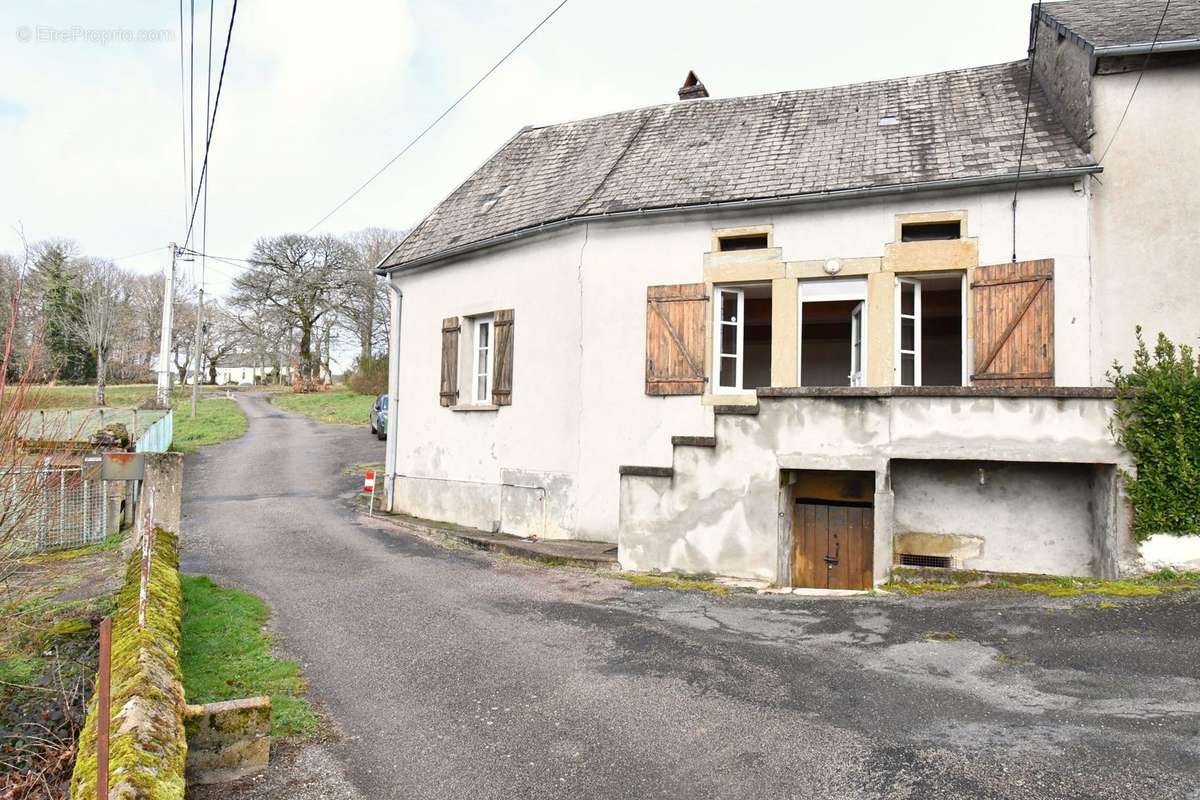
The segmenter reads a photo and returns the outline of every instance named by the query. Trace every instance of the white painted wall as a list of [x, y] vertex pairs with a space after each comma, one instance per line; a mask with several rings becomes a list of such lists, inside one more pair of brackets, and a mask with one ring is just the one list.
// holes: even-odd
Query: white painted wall
[[[712, 433], [711, 411], [696, 397], [650, 397], [644, 394], [646, 286], [700, 282], [713, 228], [771, 224], [785, 260], [879, 257], [894, 236], [894, 216], [900, 213], [966, 208], [969, 236], [979, 238], [982, 264], [1007, 262], [1011, 255], [1011, 190], [901, 196], [873, 201], [716, 213], [699, 212], [579, 225], [392, 278], [405, 296], [401, 338], [398, 475], [397, 511], [487, 529], [500, 525], [507, 532], [616, 541], [618, 526], [621, 464], [671, 465], [671, 435], [706, 435]], [[1060, 386], [1088, 383], [1088, 274], [1086, 197], [1068, 185], [1023, 188], [1018, 215], [1018, 257], [1056, 259], [1056, 365]], [[514, 308], [515, 326], [513, 405], [493, 411], [456, 412], [439, 405], [441, 319]], [[540, 491], [497, 486], [501, 482], [546, 486], [546, 529], [542, 530]]]
[[1132, 361], [1135, 325], [1142, 324], [1150, 347], [1161, 330], [1178, 343], [1197, 345], [1200, 334], [1200, 177], [1200, 65], [1147, 70], [1118, 135], [1112, 138], [1137, 79], [1137, 73], [1093, 76], [1093, 116], [1096, 133], [1091, 140], [1098, 159], [1111, 141], [1100, 182], [1093, 182], [1093, 324], [1096, 331], [1091, 370], [1093, 382], [1100, 382], [1115, 358], [1128, 367]]

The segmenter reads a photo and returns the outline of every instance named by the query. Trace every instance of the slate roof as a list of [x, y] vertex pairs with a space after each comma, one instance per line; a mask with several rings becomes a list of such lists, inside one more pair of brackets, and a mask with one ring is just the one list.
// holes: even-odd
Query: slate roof
[[1042, 15], [1076, 35], [1094, 48], [1147, 45], [1153, 42], [1161, 18], [1162, 28], [1158, 36], [1158, 43], [1191, 40], [1200, 40], [1200, 3], [1195, 0], [1173, 0], [1164, 19], [1163, 14], [1167, 0], [1069, 0], [1042, 4]]
[[[508, 235], [560, 221], [631, 210], [675, 208], [759, 199], [789, 198], [945, 181], [985, 181], [1015, 174], [1025, 112], [1028, 71], [1024, 61], [912, 77], [748, 97], [687, 100], [556, 125], [523, 129], [444, 201], [383, 262], [385, 268], [426, 262]], [[1035, 81], [1021, 174], [1094, 167], [1093, 159], [1078, 147], [1056, 118]], [[879, 124], [884, 117], [894, 117], [895, 124]]]

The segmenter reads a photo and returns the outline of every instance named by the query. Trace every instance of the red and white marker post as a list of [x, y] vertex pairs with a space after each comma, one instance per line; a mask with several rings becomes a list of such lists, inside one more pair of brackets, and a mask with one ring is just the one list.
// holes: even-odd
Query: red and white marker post
[[369, 515], [373, 515], [373, 504], [376, 472], [372, 469], [365, 472], [363, 489], [363, 493], [369, 495]]

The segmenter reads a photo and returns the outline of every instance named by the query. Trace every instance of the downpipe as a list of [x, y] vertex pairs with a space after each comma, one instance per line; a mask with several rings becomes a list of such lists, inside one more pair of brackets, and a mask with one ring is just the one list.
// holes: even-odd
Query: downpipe
[[387, 430], [385, 450], [385, 503], [387, 512], [393, 513], [395, 504], [395, 481], [398, 456], [399, 424], [399, 375], [403, 292], [389, 275], [386, 279], [389, 291], [389, 350]]

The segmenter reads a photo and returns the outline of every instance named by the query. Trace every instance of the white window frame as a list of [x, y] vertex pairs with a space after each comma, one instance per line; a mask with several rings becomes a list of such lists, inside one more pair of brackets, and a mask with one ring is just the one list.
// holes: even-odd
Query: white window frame
[[[712, 366], [713, 378], [712, 383], [714, 394], [752, 394], [754, 390], [743, 389], [745, 318], [745, 289], [738, 287], [714, 287], [713, 298], [713, 349]], [[735, 346], [737, 351], [732, 354], [722, 353], [723, 326], [731, 326], [736, 328]], [[722, 359], [733, 359], [735, 363], [735, 387], [721, 384], [722, 366]], [[737, 301], [735, 321], [731, 323], [722, 320], [722, 310], [726, 293], [735, 296]]]
[[[799, 298], [798, 302], [797, 353], [796, 373], [798, 386], [803, 386], [803, 343], [804, 309], [805, 304], [858, 300], [862, 305], [862, 317], [861, 380], [859, 384], [854, 383], [853, 361], [851, 365], [851, 385], [865, 385], [869, 359], [868, 320], [869, 310], [866, 304], [868, 288], [867, 278], [863, 277], [843, 277], [827, 279], [803, 280], [798, 282]], [[852, 330], [851, 349], [853, 346], [853, 328]]]
[[[960, 276], [960, 317], [961, 321], [960, 340], [961, 363], [960, 368], [960, 386], [969, 385], [969, 371], [967, 301], [968, 284], [966, 272], [956, 272], [950, 273], [927, 273], [896, 277], [894, 301], [894, 373], [893, 384], [897, 386], [906, 385], [923, 386], [921, 365], [922, 313], [922, 284], [924, 280]], [[913, 350], [902, 350], [902, 320], [915, 316]], [[903, 284], [914, 285], [914, 311], [912, 315], [901, 313], [901, 293]], [[902, 384], [902, 365], [901, 356], [905, 353], [912, 353], [914, 358], [914, 384]]]
[[[922, 335], [921, 324], [921, 280], [917, 278], [903, 277], [897, 276], [895, 287], [895, 342], [894, 385], [922, 386], [921, 363], [921, 339]], [[913, 384], [903, 384], [902, 362], [904, 354], [911, 354], [913, 358]], [[903, 348], [902, 328], [905, 319], [913, 320], [913, 346], [911, 350]], [[913, 286], [913, 310], [911, 314], [902, 313], [902, 292], [905, 285]]]
[[[868, 335], [867, 307], [866, 301], [862, 299], [851, 312], [850, 367], [850, 386], [864, 386], [866, 382], [867, 351], [869, 342]], [[858, 348], [856, 353], [855, 346], [857, 342]]]
[[[470, 372], [472, 377], [472, 390], [474, 403], [485, 404], [491, 403], [491, 394], [493, 383], [494, 315], [485, 315], [473, 318], [472, 323], [473, 336], [471, 352], [472, 356]], [[485, 326], [488, 332], [486, 346], [481, 346], [481, 332]], [[483, 379], [483, 392], [480, 392], [480, 379]], [[480, 358], [482, 352], [484, 358]], [[482, 372], [480, 366], [482, 361]]]

